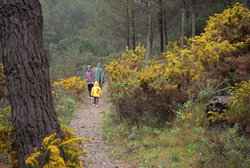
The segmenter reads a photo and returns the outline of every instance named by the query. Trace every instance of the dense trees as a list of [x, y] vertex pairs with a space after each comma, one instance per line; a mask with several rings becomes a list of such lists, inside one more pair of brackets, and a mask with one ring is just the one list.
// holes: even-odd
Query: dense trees
[[1, 1], [0, 6], [0, 14], [2, 19], [0, 23], [1, 37], [3, 48], [4, 66], [10, 102], [12, 109], [12, 121], [13, 131], [16, 141], [17, 148], [18, 166], [23, 168], [31, 166], [25, 165], [25, 158], [33, 152], [33, 148], [40, 146], [44, 138], [54, 133], [60, 133], [60, 128], [58, 119], [54, 109], [52, 98], [49, 73], [48, 62], [43, 47], [42, 32], [43, 20], [41, 6], [38, 0], [22, 1]]
[[[159, 55], [155, 53], [158, 53], [163, 51], [169, 40], [171, 41], [176, 40], [180, 40], [180, 44], [182, 47], [185, 43], [183, 36], [189, 37], [197, 35], [203, 32], [204, 27], [209, 16], [222, 11], [229, 6], [232, 6], [236, 2], [240, 2], [247, 6], [249, 0], [235, 0], [231, 1], [225, 0], [220, 1], [210, 0], [179, 0], [175, 1], [171, 0], [140, 0], [134, 1], [130, 0], [129, 6], [126, 1], [104, 0], [101, 4], [101, 11], [106, 14], [100, 16], [105, 22], [99, 24], [103, 28], [100, 30], [111, 32], [106, 34], [106, 38], [112, 37], [116, 37], [115, 41], [124, 42], [119, 44], [130, 46], [131, 37], [136, 37], [136, 41], [146, 45], [149, 40], [153, 52], [153, 56]], [[147, 18], [152, 19], [152, 26], [151, 28], [152, 32], [149, 36], [149, 31], [148, 27], [150, 22]], [[134, 25], [136, 25], [136, 32], [124, 30], [132, 30]], [[152, 9], [148, 11], [147, 5], [150, 4]], [[123, 8], [130, 8], [127, 10], [123, 10]], [[151, 17], [148, 17], [151, 10]], [[158, 41], [157, 43], [153, 43], [153, 41]], [[135, 20], [135, 24], [131, 23]]]
[[[147, 41], [147, 37], [150, 42], [151, 58], [157, 58], [164, 50], [169, 41], [180, 40], [180, 46], [185, 44], [183, 36], [190, 37], [202, 33], [207, 21], [208, 17], [223, 10], [236, 2], [240, 2], [249, 8], [249, 0], [224, 0], [220, 1], [212, 0], [129, 0], [101, 0], [103, 1], [91, 0], [82, 1], [76, 0], [69, 1], [63, 0], [56, 0], [52, 1], [46, 0], [41, 0], [45, 19], [44, 26], [44, 30], [45, 48], [50, 57], [59, 57], [55, 53], [58, 44], [62, 40], [69, 39], [73, 37], [85, 39], [90, 41], [92, 46], [98, 46], [98, 49], [102, 51], [97, 54], [87, 51], [89, 54], [85, 55], [81, 53], [79, 56], [82, 60], [81, 64], [94, 64], [98, 62], [99, 58], [114, 53], [119, 53], [126, 46], [133, 50], [139, 43], [146, 45]], [[151, 15], [152, 21], [148, 22], [148, 15], [147, 5], [150, 1], [151, 7]], [[151, 28], [147, 30], [147, 24], [152, 22]], [[150, 29], [151, 35], [148, 34]], [[86, 60], [92, 61], [87, 63]], [[53, 51], [51, 48], [51, 43], [52, 45]], [[89, 57], [95, 57], [91, 59]]]

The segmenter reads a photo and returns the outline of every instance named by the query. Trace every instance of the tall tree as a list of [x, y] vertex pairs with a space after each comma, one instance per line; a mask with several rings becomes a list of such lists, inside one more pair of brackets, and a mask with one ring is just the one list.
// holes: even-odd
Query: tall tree
[[164, 52], [164, 34], [163, 30], [164, 32], [163, 19], [163, 5], [162, 0], [158, 0], [158, 17], [159, 31], [160, 39], [159, 43], [160, 47], [160, 56], [161, 58], [161, 53]]
[[43, 139], [52, 134], [57, 132], [60, 137], [60, 125], [56, 114], [54, 108], [51, 91], [48, 62], [44, 51], [42, 35], [43, 20], [41, 6], [38, 0], [26, 0], [12, 1], [0, 0], [0, 15], [1, 17], [0, 28], [2, 35], [1, 41], [3, 46], [4, 68], [7, 81], [7, 87], [9, 92], [9, 96], [12, 109], [12, 125], [17, 147], [18, 167], [24, 168], [28, 168], [31, 166], [25, 165], [25, 158], [33, 152], [33, 148], [41, 145]]
[[167, 24], [167, 17], [166, 12], [167, 14], [166, 9], [164, 9], [163, 12], [163, 29], [165, 40], [165, 46], [169, 45], [168, 44], [168, 39]]
[[132, 24], [131, 22], [132, 30], [132, 42], [133, 50], [135, 50], [136, 46], [136, 41], [135, 26], [135, 11], [134, 6], [133, 4], [131, 11], [131, 17], [132, 21], [131, 19]]
[[129, 49], [130, 47], [130, 24], [129, 9], [129, 0], [126, 0], [126, 19], [127, 23], [126, 21], [127, 35], [127, 45]]
[[191, 6], [193, 6], [191, 8], [192, 12], [191, 10], [192, 14], [192, 37], [194, 37], [196, 33], [196, 29], [195, 18], [195, 14], [196, 4], [196, 0], [192, 0], [192, 2]]
[[180, 44], [183, 49], [184, 45], [184, 29], [186, 17], [186, 0], [181, 0], [181, 4], [180, 6], [181, 12], [181, 16], [180, 31]]
[[245, 3], [247, 8], [250, 8], [250, 0], [246, 0], [246, 2]]
[[146, 43], [146, 54], [145, 59], [148, 60], [150, 59], [151, 50], [152, 40], [152, 0], [147, 0], [147, 36], [146, 40], [147, 38]]

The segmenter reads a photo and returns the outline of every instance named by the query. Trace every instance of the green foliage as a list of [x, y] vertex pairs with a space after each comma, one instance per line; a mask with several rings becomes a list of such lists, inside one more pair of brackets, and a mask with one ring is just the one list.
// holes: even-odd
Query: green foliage
[[73, 117], [73, 113], [76, 109], [76, 104], [75, 100], [72, 100], [74, 99], [67, 97], [69, 98], [62, 98], [58, 103], [56, 107], [56, 111], [58, 115], [59, 119], [62, 124], [68, 125], [71, 121]]
[[112, 145], [110, 152], [113, 157], [122, 158], [127, 161], [132, 162], [136, 160], [137, 165], [136, 166], [148, 168], [153, 167], [169, 167], [174, 164], [178, 167], [188, 167], [188, 165], [194, 165], [195, 160], [196, 156], [196, 151], [197, 147], [196, 142], [199, 136], [204, 132], [199, 129], [195, 130], [194, 131], [194, 127], [186, 128], [184, 124], [178, 127], [174, 124], [173, 128], [168, 128], [162, 127], [160, 128], [147, 126], [139, 127], [130, 125], [124, 121], [120, 121], [115, 111], [114, 107], [110, 106], [109, 110], [105, 111], [105, 117], [102, 122], [102, 127], [103, 129], [102, 134], [105, 139]]
[[74, 76], [80, 73], [83, 77], [84, 75], [85, 69], [83, 69], [83, 65], [90, 64], [94, 65], [98, 63], [99, 62], [99, 58], [94, 55], [91, 50], [95, 50], [95, 48], [92, 48], [90, 44], [86, 44], [78, 41], [80, 40], [84, 41], [84, 39], [80, 39], [76, 38], [77, 39], [69, 40], [64, 40], [59, 42], [62, 42], [58, 45], [51, 45], [51, 59], [50, 64], [51, 74], [54, 79], [63, 78]]
[[[248, 60], [250, 57], [246, 52], [249, 45], [249, 36], [241, 32], [248, 32], [249, 27], [250, 13], [249, 9], [245, 8], [239, 4], [235, 4], [235, 6], [224, 11], [210, 18], [204, 32], [199, 36], [187, 40], [188, 44], [183, 49], [179, 47], [178, 41], [169, 44], [169, 51], [162, 53], [163, 60], [158, 60], [144, 61], [145, 49], [143, 46], [139, 46], [134, 50], [127, 49], [120, 57], [107, 64], [106, 69], [110, 76], [111, 80], [111, 91], [112, 101], [115, 105], [120, 116], [129, 121], [138, 124], [149, 124], [152, 119], [158, 118], [162, 121], [172, 120], [176, 114], [175, 112], [178, 108], [178, 104], [182, 104], [190, 98], [199, 101], [205, 101], [214, 95], [221, 93], [225, 93], [227, 88], [222, 79], [231, 78], [232, 71], [237, 73], [238, 81], [248, 77], [247, 74], [250, 67], [247, 62], [242, 62], [242, 60]], [[187, 117], [192, 119], [192, 114], [188, 114]], [[238, 33], [240, 37], [234, 38], [234, 37]], [[224, 23], [219, 22], [222, 18]], [[234, 64], [239, 61], [240, 65]]]
[[[130, 125], [124, 121], [120, 121], [118, 116], [115, 111], [114, 107], [110, 106], [109, 110], [104, 112], [105, 116], [102, 122], [102, 135], [109, 143], [111, 156], [124, 159], [126, 161], [136, 163], [135, 166], [148, 168], [153, 167], [160, 167], [165, 168], [169, 167], [184, 168], [195, 167], [212, 168], [237, 167], [248, 168], [249, 164], [249, 154], [250, 144], [247, 138], [238, 134], [239, 127], [237, 125], [233, 128], [230, 128], [224, 132], [218, 132], [218, 130], [212, 130], [206, 125], [207, 121], [205, 118], [197, 124], [195, 117], [190, 118], [184, 121], [180, 120], [176, 121], [169, 126], [160, 128], [149, 127], [147, 126], [139, 127]], [[184, 104], [182, 108], [184, 114], [193, 114], [193, 116], [200, 117], [204, 114], [204, 104], [199, 104], [189, 101]]]
[[231, 128], [227, 131], [222, 133], [211, 132], [204, 137], [201, 137], [200, 142], [198, 149], [200, 153], [199, 155], [199, 159], [203, 166], [207, 168], [215, 168], [213, 167], [219, 168], [230, 167], [234, 168], [235, 167], [248, 168], [249, 166], [250, 161], [249, 154], [250, 145], [248, 141], [245, 137], [239, 135], [238, 132], [239, 127], [237, 125], [233, 128]]
[[[34, 168], [41, 168], [39, 167], [48, 168], [59, 168], [57, 167], [64, 168], [72, 167], [77, 168], [83, 168], [82, 162], [86, 164], [86, 159], [88, 155], [88, 153], [84, 150], [85, 146], [80, 143], [85, 142], [92, 142], [92, 140], [85, 138], [77, 138], [74, 134], [73, 130], [72, 130], [65, 126], [61, 126], [62, 133], [60, 137], [59, 138], [56, 134], [56, 133], [44, 138], [42, 143], [41, 146], [34, 148], [34, 153], [29, 156], [28, 157], [25, 162], [26, 164], [31, 166]], [[64, 153], [64, 157], [60, 156], [62, 151]]]
[[9, 107], [1, 109], [0, 110], [0, 165], [1, 163], [6, 164], [15, 163], [16, 157], [14, 145], [15, 138], [14, 137], [10, 123], [10, 120], [11, 108]]
[[240, 123], [242, 125], [248, 125], [250, 121], [250, 80], [248, 81], [244, 81], [238, 84], [230, 89], [229, 92], [232, 96], [229, 100], [229, 110], [227, 113], [227, 115], [228, 119], [234, 122]]

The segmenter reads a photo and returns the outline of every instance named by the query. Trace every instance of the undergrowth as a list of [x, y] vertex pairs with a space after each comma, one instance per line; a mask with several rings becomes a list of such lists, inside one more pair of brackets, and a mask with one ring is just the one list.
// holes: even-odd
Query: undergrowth
[[[246, 138], [237, 133], [238, 126], [224, 130], [224, 132], [218, 132], [218, 130], [210, 128], [207, 118], [198, 116], [204, 116], [204, 104], [191, 102], [183, 105], [180, 109], [183, 115], [176, 119], [176, 121], [172, 123], [165, 123], [163, 127], [133, 126], [125, 121], [120, 119], [119, 115], [115, 111], [115, 109], [111, 104], [108, 110], [104, 112], [104, 117], [101, 124], [102, 128], [102, 137], [109, 142], [110, 150], [110, 155], [113, 157], [124, 160], [141, 168], [188, 168], [192, 167], [209, 168], [217, 168], [228, 167], [235, 168], [239, 167], [244, 168], [249, 168], [249, 155], [250, 145]], [[188, 115], [192, 117], [182, 117]]]

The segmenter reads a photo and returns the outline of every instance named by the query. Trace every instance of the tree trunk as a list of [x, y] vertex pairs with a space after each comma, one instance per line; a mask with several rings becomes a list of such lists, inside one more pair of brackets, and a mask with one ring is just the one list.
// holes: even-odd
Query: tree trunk
[[182, 0], [181, 3], [181, 17], [180, 32], [180, 42], [181, 48], [184, 48], [184, 28], [185, 22], [186, 16], [185, 18], [186, 7], [185, 0]]
[[246, 0], [246, 7], [249, 8], [250, 8], [250, 0]]
[[136, 47], [136, 43], [135, 30], [135, 20], [134, 11], [134, 7], [132, 7], [132, 13], [131, 11], [132, 19], [132, 39], [133, 49], [134, 51]]
[[12, 125], [17, 147], [18, 167], [23, 168], [28, 168], [31, 166], [25, 165], [25, 158], [33, 152], [33, 148], [40, 146], [44, 138], [54, 133], [58, 133], [60, 137], [60, 127], [58, 119], [54, 109], [53, 101], [51, 91], [48, 62], [44, 50], [42, 36], [42, 32], [43, 20], [41, 6], [38, 0], [23, 0], [13, 1], [1, 0], [0, 5], [0, 14], [1, 18], [0, 25], [0, 30], [2, 33], [2, 39], [5, 75], [7, 79], [7, 86], [9, 93], [10, 102], [12, 109]]
[[196, 0], [192, 0], [192, 37], [194, 37], [196, 33], [196, 29], [195, 18], [195, 12]]
[[168, 40], [167, 27], [167, 22], [166, 17], [167, 19], [166, 12], [164, 9], [163, 13], [164, 11], [163, 19], [163, 23], [164, 21], [163, 26], [164, 33], [165, 39], [165, 46], [169, 45], [168, 44]]
[[127, 45], [130, 50], [130, 28], [129, 13], [129, 2], [128, 1], [130, 0], [127, 0], [126, 3], [126, 14], [127, 24], [126, 22], [127, 26]]
[[159, 40], [160, 46], [160, 59], [161, 57], [161, 53], [164, 52], [164, 39], [163, 35], [164, 37], [163, 30], [163, 7], [162, 0], [158, 0], [159, 9], [158, 14], [159, 29], [160, 41]]
[[153, 0], [148, 0], [147, 3], [147, 39], [146, 50], [146, 54], [145, 59], [148, 60], [150, 59], [152, 39], [152, 3], [151, 1]]

